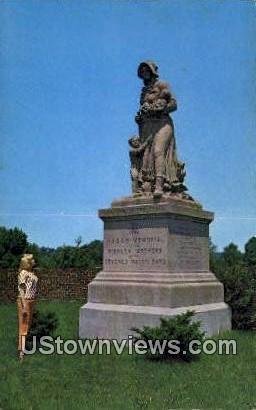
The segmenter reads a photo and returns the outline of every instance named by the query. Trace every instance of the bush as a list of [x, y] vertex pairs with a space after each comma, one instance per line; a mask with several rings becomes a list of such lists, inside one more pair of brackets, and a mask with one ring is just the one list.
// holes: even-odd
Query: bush
[[232, 325], [233, 329], [248, 330], [256, 330], [256, 244], [256, 238], [254, 237], [249, 240], [245, 246], [245, 254], [241, 253], [236, 245], [232, 243], [225, 247], [223, 253], [219, 254], [216, 251], [216, 247], [211, 246], [210, 251], [211, 268], [214, 272], [219, 280], [224, 284], [225, 302], [231, 307], [232, 313]]
[[36, 337], [37, 348], [40, 344], [40, 338], [43, 336], [49, 336], [54, 337], [54, 334], [58, 326], [58, 320], [56, 315], [55, 312], [42, 313], [37, 310], [34, 311], [31, 328], [29, 332], [28, 336], [26, 340], [26, 348], [30, 350], [32, 348], [33, 336], [37, 336]]
[[[140, 336], [135, 338], [135, 344], [139, 340], [144, 340], [147, 344], [147, 357], [153, 359], [161, 360], [180, 359], [186, 361], [190, 361], [198, 357], [198, 355], [194, 355], [189, 352], [189, 343], [193, 340], [198, 340], [202, 343], [206, 334], [200, 329], [201, 321], [191, 321], [195, 313], [191, 311], [186, 311], [188, 312], [169, 318], [160, 318], [160, 326], [154, 327], [144, 326], [143, 329], [134, 328], [130, 329], [134, 331]], [[168, 346], [168, 341], [179, 341], [179, 354], [174, 354]], [[158, 343], [162, 344], [164, 340], [168, 340], [162, 353], [158, 349], [154, 354], [150, 348], [150, 344], [156, 347]], [[182, 353], [186, 350], [186, 354]]]
[[247, 330], [252, 330], [256, 329], [256, 281], [252, 273], [245, 265], [241, 264], [242, 265], [226, 266], [224, 270], [218, 277], [224, 286], [225, 296], [225, 302], [231, 307], [232, 313], [232, 326], [234, 329]]

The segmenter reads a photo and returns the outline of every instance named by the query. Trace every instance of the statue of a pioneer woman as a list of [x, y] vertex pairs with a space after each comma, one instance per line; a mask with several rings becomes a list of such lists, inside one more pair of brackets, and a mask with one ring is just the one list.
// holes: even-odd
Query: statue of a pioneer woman
[[174, 127], [173, 122], [169, 114], [177, 109], [177, 104], [175, 99], [171, 93], [168, 84], [158, 79], [158, 68], [154, 62], [146, 61], [140, 64], [138, 68], [138, 75], [144, 82], [140, 99], [140, 106], [135, 119], [138, 125], [139, 131], [139, 136], [131, 138], [129, 141], [130, 146], [131, 172], [133, 194], [148, 194], [152, 193], [155, 197], [160, 197], [165, 193], [182, 195], [186, 189], [183, 183], [185, 175], [184, 163], [180, 162], [177, 157], [176, 145], [174, 133]]

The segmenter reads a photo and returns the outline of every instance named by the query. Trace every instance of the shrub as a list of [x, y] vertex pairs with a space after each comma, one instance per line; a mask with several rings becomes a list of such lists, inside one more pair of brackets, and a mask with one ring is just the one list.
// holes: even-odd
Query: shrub
[[218, 277], [224, 286], [225, 296], [225, 302], [231, 307], [232, 313], [232, 327], [235, 329], [245, 330], [256, 329], [256, 280], [253, 274], [246, 266], [241, 264], [242, 265], [226, 266], [224, 271], [219, 274]]
[[[179, 359], [186, 361], [190, 361], [198, 356], [189, 352], [189, 343], [193, 340], [198, 340], [202, 343], [206, 334], [200, 329], [201, 321], [192, 321], [194, 314], [191, 310], [170, 318], [160, 318], [160, 326], [154, 327], [144, 326], [143, 329], [134, 328], [130, 329], [140, 335], [135, 337], [135, 343], [139, 340], [144, 340], [147, 344], [147, 358], [162, 360]], [[154, 354], [150, 348], [150, 344], [155, 345], [156, 346], [159, 341], [161, 346], [164, 340], [167, 340], [166, 346], [161, 353], [158, 349]], [[175, 341], [179, 341], [179, 354], [174, 354], [168, 346], [168, 341]], [[182, 353], [186, 350], [186, 354]]]
[[26, 340], [26, 346], [27, 350], [32, 348], [33, 336], [36, 336], [37, 347], [38, 346], [40, 345], [40, 338], [43, 336], [51, 336], [53, 337], [58, 325], [58, 320], [56, 315], [55, 312], [42, 313], [37, 310], [36, 309], [33, 315], [32, 323], [30, 331]]
[[219, 280], [223, 283], [225, 294], [225, 302], [231, 307], [232, 313], [232, 326], [234, 329], [249, 330], [256, 330], [256, 243], [256, 238], [254, 237], [249, 240], [245, 246], [245, 254], [243, 255], [239, 250], [237, 246], [232, 243], [225, 247], [223, 253], [219, 254], [216, 251], [216, 247], [211, 246], [210, 251], [211, 268], [214, 272]]

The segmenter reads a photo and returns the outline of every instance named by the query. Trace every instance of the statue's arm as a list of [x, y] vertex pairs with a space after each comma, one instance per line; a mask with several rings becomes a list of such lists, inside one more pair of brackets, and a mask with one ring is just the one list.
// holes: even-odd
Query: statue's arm
[[160, 83], [160, 98], [165, 101], [165, 105], [164, 110], [166, 110], [168, 112], [172, 112], [176, 110], [177, 110], [177, 103], [176, 99], [172, 96], [169, 86], [167, 83]]
[[172, 95], [168, 83], [162, 82], [163, 81], [158, 81], [155, 87], [155, 99], [151, 102], [145, 101], [141, 106], [140, 110], [135, 117], [135, 121], [139, 124], [141, 119], [141, 114], [149, 114], [147, 115], [158, 113], [165, 113], [169, 114], [177, 109], [177, 104], [176, 99]]
[[167, 108], [169, 112], [172, 112], [177, 110], [177, 104], [176, 99], [172, 97], [168, 104], [167, 103]]

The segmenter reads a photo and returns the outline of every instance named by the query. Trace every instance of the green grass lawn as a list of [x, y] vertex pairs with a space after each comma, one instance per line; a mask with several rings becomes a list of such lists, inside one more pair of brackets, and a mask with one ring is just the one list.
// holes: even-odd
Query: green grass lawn
[[[49, 356], [38, 354], [26, 357], [23, 363], [18, 363], [16, 349], [17, 319], [15, 304], [0, 305], [0, 409], [34, 409], [107, 409], [157, 409], [251, 409], [256, 408], [256, 335], [251, 332], [228, 332], [224, 336], [237, 339], [238, 355], [220, 356], [216, 355], [210, 356], [204, 355], [197, 361], [190, 363], [181, 362], [171, 363], [161, 363], [147, 360], [142, 356], [129, 356], [127, 352], [119, 356], [114, 354], [110, 355], [56, 355]], [[79, 308], [83, 302], [39, 302], [38, 307], [43, 311], [56, 311], [59, 319], [59, 328], [57, 333], [64, 339], [77, 337]]]

